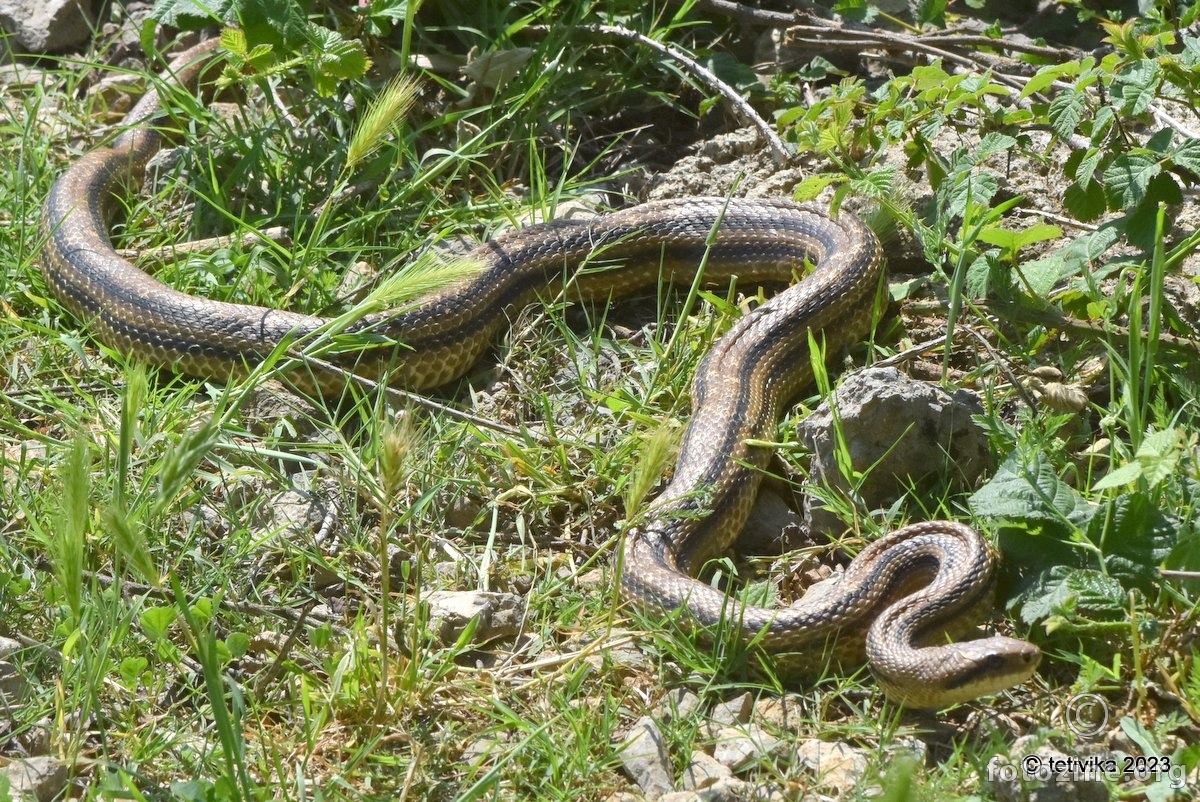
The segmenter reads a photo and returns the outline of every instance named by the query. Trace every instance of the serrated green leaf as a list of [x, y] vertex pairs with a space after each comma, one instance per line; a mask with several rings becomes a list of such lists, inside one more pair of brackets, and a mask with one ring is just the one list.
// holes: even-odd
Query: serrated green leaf
[[793, 192], [793, 199], [799, 202], [806, 202], [815, 199], [830, 185], [843, 179], [838, 175], [825, 173], [805, 177]]
[[245, 56], [248, 51], [248, 44], [244, 31], [234, 28], [224, 28], [220, 34], [220, 47], [224, 50], [236, 56]]
[[[1200, 64], [1200, 38], [1193, 36], [1185, 36], [1182, 41], [1183, 43], [1183, 49], [1180, 55], [1182, 64], [1186, 67], [1193, 68]], [[1194, 14], [1200, 11], [1200, 5], [1190, 8], [1190, 12]]]
[[[934, 111], [919, 125], [918, 130], [921, 137], [928, 142], [933, 142], [945, 127], [946, 121], [945, 116], [939, 111]], [[932, 159], [930, 163], [932, 166]]]
[[216, 22], [229, 22], [233, 20], [235, 4], [232, 0], [169, 0], [157, 0], [150, 14], [163, 25], [188, 30], [198, 28]]
[[1054, 97], [1048, 108], [1048, 114], [1052, 130], [1060, 140], [1067, 140], [1075, 134], [1086, 111], [1086, 100], [1082, 93], [1063, 91]]
[[1118, 209], [1131, 210], [1144, 198], [1151, 179], [1160, 172], [1161, 168], [1157, 161], [1143, 153], [1126, 153], [1117, 157], [1104, 172], [1104, 181], [1111, 206]]
[[1052, 605], [1056, 610], [1078, 614], [1086, 613], [1106, 615], [1123, 615], [1126, 601], [1126, 591], [1117, 580], [1096, 570], [1086, 569], [1076, 569], [1069, 572], [1053, 594]]
[[1085, 185], [1091, 183], [1102, 158], [1102, 152], [1099, 148], [1093, 147], [1087, 150], [1083, 155], [1074, 173], [1076, 180]]
[[997, 225], [989, 225], [982, 228], [979, 233], [978, 238], [982, 241], [996, 246], [1008, 251], [1017, 251], [1027, 246], [1044, 240], [1057, 238], [1062, 235], [1062, 230], [1056, 226], [1045, 224], [1036, 224], [1025, 229], [1019, 230], [1008, 229]]
[[910, 74], [913, 81], [914, 88], [918, 91], [925, 91], [932, 88], [944, 87], [950, 78], [941, 65], [941, 60], [936, 60], [928, 65], [920, 65], [913, 68]]
[[1057, 564], [1040, 570], [1028, 579], [1024, 587], [1012, 601], [1010, 609], [1014, 610], [1023, 623], [1031, 626], [1046, 619], [1054, 613], [1053, 598], [1054, 592], [1063, 582], [1066, 575], [1073, 569], [1065, 565]]
[[1155, 505], [1146, 493], [1129, 493], [1120, 496], [1101, 506], [1093, 517], [1086, 531], [1088, 538], [1100, 549], [1106, 570], [1126, 588], [1140, 588], [1148, 592], [1152, 590], [1158, 579], [1158, 567], [1176, 544], [1178, 537], [1177, 529]]
[[913, 12], [917, 23], [921, 25], [931, 25], [938, 28], [945, 27], [945, 15], [947, 0], [919, 0]]
[[1111, 128], [1116, 118], [1116, 114], [1112, 107], [1106, 104], [1099, 107], [1092, 118], [1090, 127], [1091, 129], [1090, 138], [1093, 144], [1099, 144], [1107, 134]]
[[1171, 155], [1171, 161], [1177, 166], [1188, 171], [1195, 177], [1200, 178], [1200, 140], [1194, 139], [1186, 139]]
[[1030, 292], [1036, 297], [1045, 298], [1067, 272], [1064, 257], [1060, 251], [1039, 259], [1022, 263], [1019, 268], [1021, 274], [1024, 278]]
[[308, 35], [315, 61], [314, 83], [319, 93], [327, 96], [333, 94], [341, 80], [355, 80], [363, 77], [371, 64], [361, 43], [347, 39], [337, 32], [311, 23], [308, 28]]
[[1140, 115], [1146, 111], [1155, 98], [1159, 85], [1161, 69], [1156, 59], [1146, 58], [1133, 63], [1118, 72], [1114, 77], [1111, 89], [1112, 95], [1124, 113], [1130, 115]]
[[988, 205], [998, 190], [999, 185], [995, 175], [985, 171], [961, 173], [954, 177], [958, 180], [946, 181], [942, 185], [946, 199], [945, 203], [947, 211], [953, 217], [964, 217], [968, 203], [983, 207]]
[[1141, 465], [1148, 485], [1152, 489], [1173, 476], [1178, 468], [1183, 455], [1182, 446], [1185, 436], [1179, 429], [1169, 428], [1164, 430], [1151, 432], [1141, 443], [1135, 457]]
[[1185, 571], [1200, 571], [1200, 533], [1193, 531], [1186, 537], [1181, 539], [1168, 556], [1164, 563], [1166, 567], [1176, 570]]
[[1015, 600], [1014, 606], [1020, 619], [1029, 626], [1043, 621], [1049, 631], [1064, 626], [1074, 619], [1081, 617], [1088, 619], [1119, 617], [1124, 614], [1126, 592], [1119, 582], [1097, 570], [1060, 565], [1055, 565], [1041, 571], [1021, 592]]
[[1049, 87], [1056, 81], [1068, 74], [1067, 69], [1072, 66], [1078, 67], [1077, 64], [1069, 63], [1060, 65], [1048, 65], [1040, 68], [1036, 74], [1028, 80], [1020, 93], [1020, 97], [1024, 99]]
[[997, 521], [1054, 523], [1073, 522], [1077, 524], [1090, 517], [1091, 509], [1083, 498], [1057, 476], [1047, 456], [1039, 452], [1027, 457], [1015, 451], [1001, 466], [991, 480], [972, 495], [968, 504], [977, 516]]
[[1143, 473], [1142, 465], [1136, 461], [1132, 461], [1112, 470], [1098, 481], [1093, 484], [1093, 490], [1099, 491], [1118, 488], [1135, 482], [1142, 477]]
[[255, 43], [269, 43], [279, 46], [286, 52], [293, 52], [302, 46], [306, 39], [308, 25], [302, 5], [291, 0], [256, 0], [252, 3], [243, 3], [234, 7], [238, 24], [246, 31], [248, 41]]
[[973, 155], [973, 162], [977, 164], [981, 163], [988, 158], [999, 153], [1007, 152], [1017, 145], [1017, 139], [1009, 135], [992, 132], [985, 135], [980, 141]]
[[1001, 292], [1011, 286], [1011, 281], [1005, 280], [1009, 272], [999, 266], [985, 254], [975, 259], [967, 268], [965, 276], [964, 288], [968, 296], [975, 299], [982, 299], [996, 296], [997, 292]]
[[895, 184], [895, 170], [891, 168], [882, 168], [871, 172], [861, 178], [850, 180], [850, 187], [855, 193], [864, 197], [879, 199], [896, 199], [897, 195]]
[[1069, 212], [1082, 222], [1090, 222], [1098, 218], [1103, 214], [1107, 207], [1104, 189], [1099, 183], [1090, 180], [1085, 183], [1075, 182], [1068, 186], [1063, 195], [1063, 204]]
[[1164, 155], [1170, 150], [1174, 136], [1174, 132], [1167, 127], [1156, 132], [1145, 143], [1144, 148], [1156, 154]]

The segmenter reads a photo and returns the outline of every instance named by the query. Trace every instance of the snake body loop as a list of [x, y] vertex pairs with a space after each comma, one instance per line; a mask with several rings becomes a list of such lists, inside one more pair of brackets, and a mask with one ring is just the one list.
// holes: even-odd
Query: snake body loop
[[[394, 345], [339, 358], [338, 368], [419, 388], [436, 387], [461, 376], [496, 338], [512, 312], [562, 288], [568, 275], [572, 292], [585, 297], [617, 297], [667, 280], [690, 281], [703, 261], [706, 284], [788, 282], [810, 262], [816, 266], [805, 278], [741, 318], [704, 358], [693, 383], [693, 409], [672, 479], [623, 542], [622, 594], [652, 611], [678, 613], [699, 630], [723, 624], [771, 652], [790, 655], [801, 668], [818, 671], [835, 640], [838, 654], [862, 653], [890, 698], [914, 707], [940, 707], [998, 690], [1029, 677], [1041, 655], [1031, 643], [999, 637], [947, 644], [945, 634], [962, 632], [970, 612], [988, 604], [993, 557], [981, 537], [967, 526], [946, 522], [916, 524], [894, 532], [864, 549], [832, 591], [780, 609], [744, 605], [695, 577], [709, 560], [729, 548], [749, 514], [770, 450], [756, 443], [772, 440], [785, 404], [811, 379], [809, 337], [815, 335], [831, 353], [866, 333], [882, 268], [881, 247], [870, 229], [848, 213], [836, 218], [786, 201], [690, 198], [645, 204], [580, 222], [555, 221], [506, 234], [483, 245], [468, 258], [482, 265], [480, 273], [400, 311], [367, 316], [351, 330], [373, 332]], [[54, 184], [44, 205], [42, 266], [47, 284], [59, 301], [112, 347], [147, 362], [200, 377], [224, 379], [243, 373], [286, 343], [302, 341], [329, 322], [322, 318], [268, 308], [211, 301], [172, 290], [115, 253], [109, 238], [109, 219], [118, 185], [139, 177], [161, 139], [149, 122], [159, 108], [151, 91], [129, 113], [125, 133], [76, 161]], [[163, 78], [186, 86], [196, 82], [214, 43], [207, 42], [179, 55], [164, 72]], [[578, 267], [599, 261], [613, 268], [579, 274]], [[339, 372], [314, 377], [317, 386], [337, 383]]]

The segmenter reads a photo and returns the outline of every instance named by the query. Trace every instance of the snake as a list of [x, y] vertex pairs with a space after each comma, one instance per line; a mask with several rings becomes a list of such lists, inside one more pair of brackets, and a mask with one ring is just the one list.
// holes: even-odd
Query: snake
[[[756, 606], [703, 579], [705, 565], [730, 549], [751, 512], [782, 415], [813, 376], [812, 343], [832, 354], [868, 334], [884, 267], [881, 242], [858, 217], [779, 199], [692, 197], [643, 203], [582, 220], [553, 220], [501, 233], [466, 257], [479, 271], [399, 309], [367, 314], [347, 331], [373, 334], [373, 346], [293, 371], [321, 392], [350, 374], [384, 379], [415, 391], [440, 387], [460, 378], [496, 341], [516, 312], [548, 296], [613, 299], [670, 283], [694, 282], [701, 268], [704, 285], [782, 284], [788, 287], [741, 316], [702, 358], [691, 384], [692, 413], [683, 432], [673, 473], [656, 498], [633, 512], [617, 554], [621, 599], [641, 607], [647, 621], [670, 619], [705, 637], [724, 631], [785, 663], [814, 672], [834, 660], [864, 661], [889, 699], [912, 708], [943, 708], [1002, 690], [1030, 678], [1040, 659], [1038, 647], [1026, 641], [998, 635], [962, 640], [992, 602], [996, 556], [990, 545], [968, 525], [947, 521], [915, 523], [886, 534], [860, 551], [833, 587], [783, 606]], [[327, 318], [272, 308], [215, 301], [171, 289], [116, 252], [110, 232], [123, 189], [142, 180], [148, 160], [163, 147], [158, 91], [148, 91], [128, 112], [116, 137], [77, 159], [55, 180], [44, 202], [40, 224], [42, 273], [55, 299], [112, 349], [137, 360], [195, 377], [228, 381], [283, 351], [296, 351], [330, 324]], [[215, 59], [216, 39], [180, 52], [159, 75], [159, 87], [192, 86]]]

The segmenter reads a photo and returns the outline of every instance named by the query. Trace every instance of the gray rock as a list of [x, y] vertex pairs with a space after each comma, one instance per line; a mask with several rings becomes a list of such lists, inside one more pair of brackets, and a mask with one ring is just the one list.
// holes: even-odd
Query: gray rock
[[23, 754], [31, 757], [49, 754], [51, 746], [54, 727], [53, 721], [47, 716], [34, 722], [26, 728], [24, 732], [20, 733], [15, 736], [16, 743]]
[[684, 772], [681, 783], [683, 789], [689, 791], [695, 791], [707, 788], [721, 780], [732, 776], [731, 770], [725, 765], [713, 757], [702, 751], [696, 750], [692, 755], [689, 765]]
[[0, 710], [15, 705], [21, 700], [27, 697], [30, 687], [28, 682], [16, 666], [6, 661], [0, 661]]
[[657, 719], [667, 722], [686, 720], [700, 707], [700, 699], [696, 694], [684, 688], [676, 688], [667, 692], [658, 703], [655, 709]]
[[713, 755], [718, 762], [729, 768], [732, 772], [736, 772], [767, 756], [781, 743], [779, 739], [755, 725], [747, 725], [739, 727], [726, 727], [718, 730]]
[[512, 637], [520, 631], [525, 611], [523, 598], [512, 594], [482, 591], [436, 591], [427, 594], [424, 599], [429, 605], [429, 620], [443, 643], [454, 644], [475, 621], [471, 642], [481, 644], [500, 638]]
[[328, 426], [328, 414], [310, 399], [289, 389], [280, 382], [272, 380], [264, 383], [253, 391], [240, 406], [239, 413], [241, 421], [252, 433], [265, 437], [285, 437], [292, 440], [313, 438], [321, 432], [322, 425]]
[[335, 497], [336, 485], [315, 478], [313, 472], [302, 471], [292, 477], [292, 487], [273, 496], [266, 512], [270, 519], [265, 527], [269, 533], [283, 533], [287, 536], [320, 543], [328, 536], [330, 528], [337, 519], [337, 507], [327, 499]]
[[711, 720], [722, 725], [731, 726], [748, 723], [754, 704], [754, 699], [750, 693], [746, 692], [734, 698], [716, 705], [711, 712]]
[[861, 781], [868, 767], [868, 762], [865, 753], [840, 742], [827, 742], [816, 739], [810, 739], [799, 744], [796, 749], [796, 756], [803, 765], [814, 773], [822, 785], [831, 788], [848, 788], [857, 786]]
[[623, 770], [638, 786], [647, 797], [656, 799], [674, 790], [670, 767], [669, 758], [662, 735], [656, 723], [650, 717], [643, 717], [634, 724], [626, 738], [620, 752], [620, 758]]
[[807, 726], [811, 720], [811, 714], [806, 712], [804, 698], [798, 694], [790, 693], [780, 697], [762, 699], [756, 704], [752, 719], [755, 723], [775, 731], [798, 733]]
[[63, 52], [82, 44], [90, 38], [92, 29], [93, 11], [91, 0], [0, 0], [0, 28], [11, 33], [19, 46], [29, 52], [38, 53]]
[[57, 758], [48, 756], [41, 756], [13, 761], [2, 770], [8, 780], [13, 799], [35, 799], [39, 802], [47, 802], [59, 796], [65, 787], [69, 776], [68, 765]]
[[[860, 371], [847, 378], [838, 390], [798, 427], [798, 437], [813, 453], [811, 480], [848, 493], [852, 489], [841, 474], [835, 458], [836, 439], [835, 424], [842, 430], [853, 469], [870, 472], [856, 491], [864, 508], [871, 510], [887, 506], [911, 485], [929, 484], [946, 475], [954, 486], [968, 490], [991, 464], [986, 435], [971, 417], [984, 411], [974, 394], [963, 389], [951, 394], [936, 386], [915, 380], [890, 367]], [[837, 518], [823, 509], [808, 509], [809, 532], [842, 528]]]

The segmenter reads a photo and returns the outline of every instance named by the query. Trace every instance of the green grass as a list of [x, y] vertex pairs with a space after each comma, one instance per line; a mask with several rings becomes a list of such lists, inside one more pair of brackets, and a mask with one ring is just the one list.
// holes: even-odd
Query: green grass
[[[0, 633], [24, 645], [11, 659], [30, 689], [0, 720], [0, 757], [18, 756], [20, 739], [40, 732], [78, 771], [84, 798], [602, 799], [630, 787], [618, 764], [625, 730], [675, 688], [695, 692], [700, 710], [661, 723], [678, 773], [694, 749], [712, 747], [708, 709], [745, 692], [794, 705], [798, 714], [772, 732], [793, 742], [816, 737], [862, 748], [893, 799], [987, 797], [986, 764], [1019, 734], [1067, 737], [1062, 710], [1076, 692], [1098, 692], [1140, 748], [1194, 768], [1200, 720], [1200, 671], [1189, 635], [1195, 624], [1196, 350], [1156, 342], [1159, 329], [1185, 338], [1185, 322], [1164, 311], [1164, 282], [1194, 246], [1155, 218], [1163, 180], [1190, 185], [1190, 151], [1178, 143], [1148, 147], [1125, 130], [1145, 112], [1114, 105], [1125, 129], [1089, 130], [1117, 229], [1142, 250], [1108, 251], [1105, 231], [1073, 240], [1069, 230], [1043, 251], [998, 186], [1007, 157], [1042, 168], [1059, 185], [1087, 182], [1028, 132], [1063, 126], [1061, 106], [996, 107], [993, 83], [939, 77], [932, 68], [871, 85], [823, 80], [811, 108], [794, 101], [798, 77], [752, 88], [727, 54], [720, 73], [778, 117], [780, 134], [825, 165], [799, 192], [830, 186], [875, 200], [924, 253], [923, 282], [891, 277], [892, 308], [854, 359], [878, 360], [906, 348], [922, 327], [970, 329], [988, 341], [1004, 367], [964, 335], [931, 356], [952, 383], [979, 391], [997, 470], [974, 496], [907, 496], [884, 514], [836, 500], [849, 545], [903, 521], [947, 516], [971, 522], [999, 543], [1006, 570], [1001, 592], [1014, 626], [1048, 651], [1042, 671], [1025, 690], [944, 713], [938, 725], [890, 707], [865, 671], [789, 685], [743, 671], [754, 659], [723, 643], [714, 649], [619, 607], [613, 591], [614, 546], [658, 478], [689, 409], [689, 378], [711, 342], [739, 315], [738, 297], [716, 292], [693, 306], [685, 288], [614, 308], [551, 302], [519, 314], [499, 354], [421, 404], [369, 387], [263, 414], [261, 376], [226, 387], [153, 372], [106, 350], [48, 296], [37, 268], [39, 204], [55, 175], [115, 121], [81, 83], [93, 64], [47, 62], [41, 83], [0, 85], [0, 148], [16, 168], [0, 175], [0, 383]], [[675, 68], [628, 44], [599, 44], [572, 30], [575, 22], [618, 22], [706, 57], [738, 30], [720, 17], [612, 3], [438, 5], [397, 26], [391, 46], [425, 54], [462, 55], [471, 47], [530, 47], [528, 64], [507, 84], [469, 98], [456, 76], [423, 74], [413, 110], [371, 121], [367, 110], [387, 82], [339, 82], [329, 97], [310, 91], [316, 66], [297, 57], [264, 95], [262, 79], [238, 78], [246, 102], [214, 112], [174, 97], [175, 159], [132, 204], [116, 245], [144, 250], [187, 240], [284, 227], [288, 240], [258, 239], [155, 267], [165, 282], [213, 298], [339, 314], [355, 307], [347, 273], [390, 274], [428, 244], [481, 236], [636, 175], [635, 160], [670, 161], [641, 128], [699, 139], [697, 91], [682, 88]], [[497, 644], [443, 643], [432, 634], [422, 599], [440, 588], [515, 592], [527, 607], [519, 638]], [[1169, 78], [1156, 92], [1190, 99], [1190, 78], [1174, 50], [1124, 39], [1115, 62], [1096, 66], [1099, 82], [1154, 61]], [[1085, 411], [1069, 414], [1023, 403], [1034, 367], [1054, 366], [1071, 382], [1096, 367]], [[739, 772], [743, 781], [805, 799], [821, 782], [784, 748]], [[929, 204], [915, 210], [882, 154], [904, 145]], [[294, 526], [276, 515], [286, 491], [312, 492], [324, 510]], [[778, 432], [789, 471], [804, 472], [792, 425], [820, 400], [805, 397]], [[984, 146], [947, 153], [934, 143], [937, 129], [988, 133]], [[1120, 193], [1131, 159], [1148, 159], [1165, 179]], [[916, 736], [930, 747], [919, 767], [892, 757]], [[1092, 333], [1045, 323], [1046, 308], [1090, 325]]]

